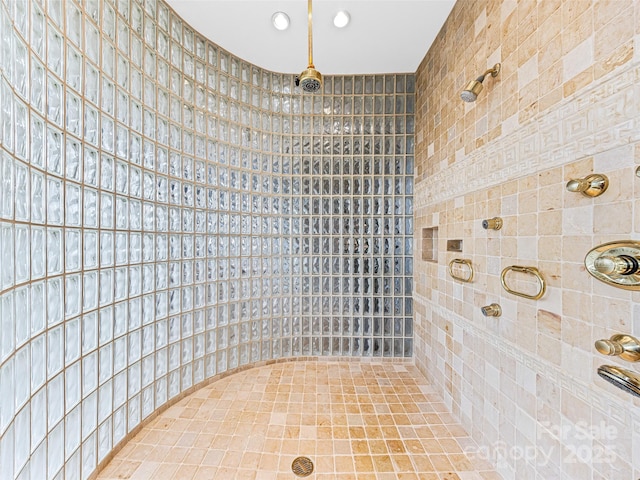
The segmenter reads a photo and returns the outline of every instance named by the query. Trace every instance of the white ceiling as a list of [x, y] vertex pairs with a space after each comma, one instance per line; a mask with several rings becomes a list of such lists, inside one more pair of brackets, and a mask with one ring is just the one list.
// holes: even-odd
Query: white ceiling
[[[415, 72], [454, 5], [455, 0], [313, 0], [313, 58], [316, 69], [325, 75], [344, 74], [404, 73]], [[271, 71], [286, 73], [299, 73], [308, 66], [307, 0], [168, 0], [169, 5], [194, 29], [229, 52], [253, 64]], [[291, 25], [287, 31], [276, 31], [271, 22], [271, 16], [277, 11], [284, 11], [291, 19]], [[351, 16], [351, 22], [344, 30], [333, 26], [333, 17], [338, 10], [347, 10]]]

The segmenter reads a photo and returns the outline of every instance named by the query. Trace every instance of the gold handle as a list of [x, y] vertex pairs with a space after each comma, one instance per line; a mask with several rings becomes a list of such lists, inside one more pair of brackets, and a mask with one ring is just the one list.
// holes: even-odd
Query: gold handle
[[580, 179], [571, 179], [566, 185], [566, 189], [571, 192], [579, 192], [588, 197], [595, 197], [600, 195], [605, 192], [608, 187], [609, 182], [607, 176], [600, 174], [592, 174]]
[[633, 336], [622, 334], [617, 334], [608, 339], [602, 339], [595, 342], [595, 349], [601, 354], [609, 356], [619, 356], [624, 360], [632, 362], [640, 361], [640, 341]]
[[640, 290], [640, 242], [633, 240], [625, 240], [621, 241], [610, 242], [600, 245], [588, 252], [585, 258], [585, 266], [588, 272], [596, 278], [610, 285], [625, 289], [634, 290]]
[[[514, 295], [529, 299], [536, 300], [541, 298], [544, 294], [546, 290], [546, 282], [537, 268], [526, 266], [509, 266], [502, 270], [501, 277], [501, 282], [505, 291]], [[509, 271], [513, 271], [530, 274], [536, 277], [539, 285], [539, 289], [538, 294], [532, 295], [513, 290], [506, 284], [506, 276]]]
[[[452, 259], [449, 264], [449, 273], [451, 277], [462, 282], [468, 283], [471, 282], [474, 276], [474, 272], [472, 264], [470, 260], [462, 259]], [[456, 264], [465, 265], [469, 272], [467, 277], [462, 277], [454, 274], [453, 266]]]
[[604, 255], [595, 259], [593, 263], [594, 269], [598, 272], [605, 275], [633, 275], [640, 272], [640, 263], [636, 257], [627, 255], [611, 256]]

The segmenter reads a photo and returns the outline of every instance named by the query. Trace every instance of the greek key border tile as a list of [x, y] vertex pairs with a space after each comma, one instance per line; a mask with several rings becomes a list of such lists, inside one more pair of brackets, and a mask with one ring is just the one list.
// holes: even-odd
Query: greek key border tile
[[600, 82], [569, 98], [550, 111], [541, 112], [528, 123], [469, 154], [449, 167], [416, 184], [415, 189], [415, 207], [419, 208], [530, 174], [563, 165], [570, 162], [640, 140], [640, 64], [636, 61], [627, 66], [624, 70], [613, 72]]

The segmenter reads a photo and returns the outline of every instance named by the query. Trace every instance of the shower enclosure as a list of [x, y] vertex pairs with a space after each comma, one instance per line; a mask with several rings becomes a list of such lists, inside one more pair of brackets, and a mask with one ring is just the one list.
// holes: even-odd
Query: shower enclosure
[[302, 95], [291, 75], [273, 73], [247, 63], [200, 37], [161, 1], [24, 1], [0, 1], [0, 392], [0, 478], [88, 478], [118, 443], [155, 411], [214, 375], [256, 362], [286, 357], [316, 355], [377, 357], [412, 355], [412, 287], [414, 75], [325, 77], [323, 92]]

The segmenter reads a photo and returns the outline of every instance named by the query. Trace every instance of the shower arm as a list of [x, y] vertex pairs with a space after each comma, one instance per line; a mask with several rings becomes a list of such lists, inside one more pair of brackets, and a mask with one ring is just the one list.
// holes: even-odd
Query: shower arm
[[498, 63], [491, 68], [485, 71], [481, 76], [476, 79], [476, 81], [483, 82], [487, 74], [491, 74], [492, 77], [496, 77], [500, 71], [500, 64]]
[[315, 68], [313, 64], [313, 58], [312, 35], [312, 0], [308, 0], [308, 49], [309, 63], [308, 68]]

